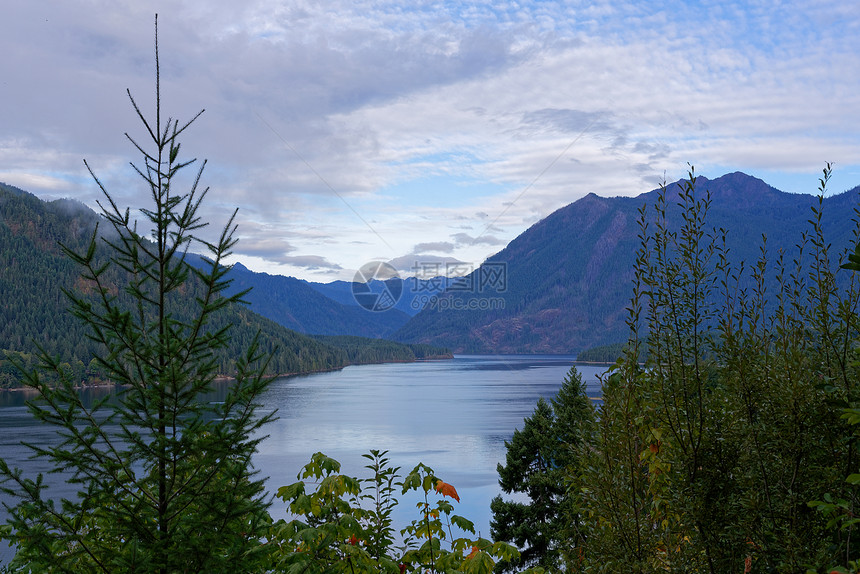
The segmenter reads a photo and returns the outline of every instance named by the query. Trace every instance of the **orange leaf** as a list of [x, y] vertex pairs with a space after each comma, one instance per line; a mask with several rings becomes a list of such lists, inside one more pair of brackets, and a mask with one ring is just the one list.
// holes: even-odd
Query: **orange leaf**
[[454, 486], [439, 479], [435, 487], [436, 491], [440, 493], [444, 496], [448, 496], [459, 502], [461, 501]]
[[479, 548], [476, 546], [472, 546], [472, 549], [470, 553], [466, 558], [467, 560], [472, 558], [479, 552]]

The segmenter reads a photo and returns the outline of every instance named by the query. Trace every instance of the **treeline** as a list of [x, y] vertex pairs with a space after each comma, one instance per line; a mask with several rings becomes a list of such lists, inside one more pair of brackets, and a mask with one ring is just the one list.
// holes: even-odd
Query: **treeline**
[[[95, 298], [93, 286], [80, 278], [80, 270], [60, 249], [61, 244], [77, 252], [82, 251], [101, 220], [97, 215], [82, 204], [65, 199], [47, 203], [19, 189], [0, 183], [0, 353], [0, 388], [15, 388], [21, 385], [21, 375], [12, 358], [17, 358], [27, 367], [32, 367], [37, 345], [53, 356], [63, 357], [74, 377], [84, 383], [102, 382], [102, 376], [92, 358], [97, 346], [88, 336], [85, 326], [67, 311], [69, 303], [62, 290], [69, 289]], [[269, 368], [271, 374], [295, 374], [336, 369], [357, 362], [408, 361], [430, 355], [444, 355], [446, 350], [428, 347], [411, 346], [360, 338], [321, 340], [292, 331], [254, 313], [247, 306], [235, 305], [217, 311], [207, 327], [214, 331], [231, 324], [231, 335], [226, 346], [216, 350], [220, 373], [232, 377], [236, 371], [236, 362], [259, 329], [261, 350], [273, 353]], [[194, 300], [202, 294], [200, 283], [192, 278], [183, 291], [172, 297], [170, 310], [179, 318], [185, 318], [195, 311]], [[115, 266], [107, 272], [106, 279], [113, 286], [110, 295], [134, 308], [132, 299], [124, 286], [130, 282]], [[104, 233], [108, 226], [102, 225], [99, 232]]]
[[613, 343], [615, 344], [604, 345], [591, 348], [584, 350], [577, 354], [577, 362], [583, 362], [606, 363], [613, 363], [621, 357], [625, 347], [626, 343]]
[[[598, 346], [586, 349], [577, 354], [577, 362], [596, 363], [614, 363], [623, 356], [628, 347], [628, 343], [619, 343]], [[646, 362], [647, 354], [647, 344], [641, 343], [638, 349], [638, 358], [640, 363]]]
[[345, 351], [350, 364], [365, 364], [400, 361], [404, 362], [423, 359], [444, 358], [452, 358], [449, 350], [429, 345], [419, 344], [405, 344], [379, 339], [369, 339], [361, 337], [344, 335], [332, 336], [314, 335], [315, 339]]

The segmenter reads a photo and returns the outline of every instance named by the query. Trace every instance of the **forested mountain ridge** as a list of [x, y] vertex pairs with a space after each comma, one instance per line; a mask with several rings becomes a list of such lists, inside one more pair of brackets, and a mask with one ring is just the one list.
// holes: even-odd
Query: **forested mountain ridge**
[[[657, 189], [635, 197], [604, 198], [591, 194], [549, 215], [512, 241], [505, 249], [487, 259], [487, 263], [506, 266], [504, 290], [483, 292], [451, 291], [442, 297], [448, 303], [428, 307], [403, 325], [394, 337], [401, 342], [445, 346], [459, 352], [574, 353], [598, 345], [618, 342], [627, 338], [626, 311], [631, 291], [633, 259], [639, 242], [639, 208], [656, 200]], [[51, 352], [87, 363], [89, 344], [79, 325], [68, 315], [60, 284], [73, 285], [79, 270], [60, 254], [57, 242], [80, 247], [89, 238], [99, 217], [80, 203], [65, 199], [47, 203], [13, 186], [0, 186], [0, 350], [29, 351], [34, 338]], [[236, 308], [232, 324], [265, 326], [264, 331], [285, 349], [279, 373], [343, 367], [352, 357], [375, 356], [377, 361], [421, 357], [403, 346], [398, 356], [385, 355], [393, 348], [381, 343], [358, 353], [355, 340], [339, 337], [327, 340], [304, 337], [281, 327], [293, 327], [312, 334], [386, 336], [403, 323], [408, 316], [397, 309], [375, 314], [328, 296], [325, 290], [298, 279], [255, 273], [238, 264], [231, 273], [235, 290], [256, 287], [247, 298], [269, 321], [255, 316], [246, 308]], [[731, 260], [751, 264], [758, 258], [764, 234], [770, 255], [783, 249], [789, 257], [796, 251], [798, 233], [807, 229], [812, 207], [819, 201], [812, 195], [784, 193], [751, 176], [735, 172], [712, 180], [699, 176], [696, 183], [701, 197], [709, 190], [711, 199], [708, 226], [726, 229]], [[860, 188], [825, 198], [823, 205], [826, 240], [842, 249], [853, 245], [854, 213]], [[481, 297], [503, 302], [492, 308], [455, 310]], [[235, 330], [235, 340], [246, 340], [252, 331]], [[670, 196], [678, 187], [671, 183], [668, 211], [678, 210]], [[346, 283], [330, 287], [346, 297]], [[331, 347], [339, 343], [350, 349]]]
[[[484, 264], [506, 265], [506, 283], [502, 291], [448, 292], [444, 304], [426, 308], [393, 336], [400, 341], [447, 345], [456, 352], [549, 353], [576, 353], [589, 347], [626, 340], [628, 332], [625, 320], [632, 287], [634, 257], [639, 244], [638, 210], [644, 205], [653, 205], [659, 191], [654, 190], [635, 197], [602, 198], [592, 193], [559, 210], [532, 226]], [[780, 248], [793, 255], [800, 232], [809, 229], [810, 210], [818, 201], [814, 195], [784, 193], [754, 177], [737, 172], [711, 180], [700, 175], [695, 182], [700, 198], [710, 191], [709, 228], [726, 229], [730, 260], [751, 265], [758, 259], [763, 235], [767, 236], [768, 253], [775, 254]], [[825, 238], [840, 249], [853, 246], [854, 214], [860, 188], [824, 198]], [[499, 299], [504, 303], [488, 309], [467, 309], [470, 300]], [[677, 216], [677, 184], [669, 184], [668, 210]]]
[[[227, 276], [233, 281], [226, 294], [232, 294], [251, 287], [251, 292], [245, 297], [256, 313], [268, 318], [289, 329], [312, 335], [350, 335], [373, 338], [386, 337], [408, 322], [409, 316], [400, 310], [390, 309], [384, 312], [371, 312], [355, 304], [350, 305], [333, 299], [320, 292], [307, 282], [296, 278], [252, 271], [237, 262]], [[190, 262], [194, 265], [199, 265], [199, 259], [189, 255]]]
[[[34, 341], [52, 355], [61, 357], [81, 380], [98, 379], [100, 375], [91, 359], [95, 344], [88, 339], [86, 329], [67, 310], [68, 304], [61, 288], [87, 288], [80, 280], [80, 269], [60, 251], [60, 243], [78, 252], [84, 248], [100, 220], [99, 216], [82, 204], [71, 200], [44, 201], [18, 188], [0, 183], [0, 388], [17, 386], [19, 375], [8, 359], [12, 353], [28, 365], [36, 359]], [[230, 348], [224, 349], [219, 359], [221, 372], [233, 375], [236, 359], [244, 350], [255, 333], [260, 330], [262, 350], [276, 351], [269, 369], [274, 375], [336, 369], [352, 363], [414, 360], [435, 353], [407, 345], [379, 345], [374, 341], [357, 338], [341, 346], [338, 341], [321, 341], [290, 330], [253, 312], [247, 306], [235, 305], [222, 311], [213, 322], [212, 328], [231, 324]], [[111, 276], [121, 297], [122, 277]], [[183, 296], [190, 304], [196, 293], [187, 291]], [[183, 300], [176, 300], [178, 313], [182, 314]], [[106, 233], [108, 225], [98, 227]], [[445, 351], [437, 348], [437, 356]]]
[[[228, 276], [233, 282], [226, 292], [230, 294], [249, 288], [253, 289], [245, 298], [251, 305], [255, 312], [287, 328], [310, 335], [355, 336], [374, 338], [387, 338], [407, 323], [411, 316], [415, 315], [428, 297], [438, 292], [444, 278], [419, 279], [414, 277], [388, 279], [385, 283], [400, 294], [395, 304], [383, 311], [370, 311], [361, 306], [354, 297], [356, 283], [345, 281], [335, 281], [327, 283], [315, 283], [293, 277], [251, 271], [238, 262], [231, 270]], [[383, 290], [383, 282], [375, 278], [370, 283], [372, 291], [377, 293]], [[188, 261], [193, 265], [198, 266], [203, 263], [199, 256], [189, 254]]]

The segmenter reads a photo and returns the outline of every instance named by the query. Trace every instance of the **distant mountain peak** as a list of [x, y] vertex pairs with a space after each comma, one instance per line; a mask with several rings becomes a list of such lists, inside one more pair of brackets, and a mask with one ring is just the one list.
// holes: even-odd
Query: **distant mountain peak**
[[766, 190], [779, 191], [774, 187], [759, 178], [752, 176], [740, 171], [729, 173], [711, 180], [704, 176], [697, 176], [697, 184], [698, 178], [702, 179], [701, 183], [710, 183], [718, 186], [724, 189], [735, 189], [738, 187], [745, 187], [754, 188], [758, 190]]

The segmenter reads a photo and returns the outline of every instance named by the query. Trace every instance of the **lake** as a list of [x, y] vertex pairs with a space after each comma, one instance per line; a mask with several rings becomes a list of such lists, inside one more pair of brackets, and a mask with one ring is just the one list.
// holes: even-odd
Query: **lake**
[[[389, 451], [388, 456], [404, 475], [419, 461], [432, 468], [438, 477], [455, 486], [461, 499], [454, 512], [472, 520], [482, 535], [489, 538], [490, 500], [500, 492], [495, 466], [505, 458], [505, 442], [532, 412], [539, 397], [553, 398], [576, 357], [551, 355], [460, 356], [450, 360], [353, 366], [338, 371], [277, 379], [262, 398], [263, 411], [277, 409], [279, 419], [265, 428], [267, 436], [254, 460], [272, 493], [280, 486], [295, 482], [298, 471], [318, 450], [340, 461], [344, 473], [365, 478], [365, 459], [360, 456], [372, 449]], [[26, 469], [28, 475], [51, 470], [44, 464], [28, 460], [29, 452], [19, 444], [24, 440], [44, 446], [57, 439], [53, 428], [37, 425], [26, 410], [23, 393], [0, 393], [0, 455], [11, 465]], [[592, 397], [600, 397], [598, 377], [606, 367], [590, 365], [577, 365]], [[395, 515], [396, 527], [415, 516], [413, 503], [405, 500]], [[271, 512], [277, 517], [286, 516], [285, 505], [276, 499]], [[62, 482], [51, 489], [59, 497], [73, 494]], [[97, 396], [105, 390], [91, 389], [84, 392]]]

